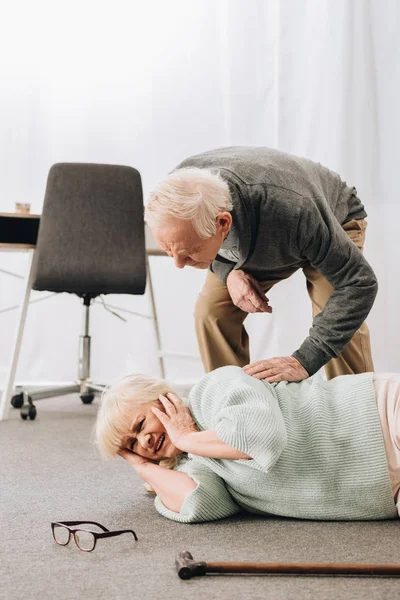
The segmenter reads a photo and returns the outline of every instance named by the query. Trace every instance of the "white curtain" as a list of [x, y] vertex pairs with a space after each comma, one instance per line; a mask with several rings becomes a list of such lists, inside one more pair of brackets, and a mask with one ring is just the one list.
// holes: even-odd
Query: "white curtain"
[[[42, 1], [15, 1], [2, 10], [0, 22], [0, 190], [0, 212], [13, 211], [15, 202], [31, 202], [31, 212], [40, 212], [48, 170], [55, 161], [103, 162], [132, 165], [141, 171], [145, 193], [185, 156], [225, 145], [265, 145], [312, 158], [339, 172], [348, 183], [356, 186], [370, 216], [365, 253], [381, 281], [379, 295], [369, 318], [376, 370], [400, 371], [397, 349], [400, 337], [397, 223], [399, 219], [398, 194], [400, 57], [397, 26], [400, 16], [398, 0], [188, 0]], [[76, 297], [62, 294], [30, 305], [18, 373], [18, 379], [61, 381], [76, 376], [81, 307]], [[201, 374], [191, 312], [205, 274], [192, 269], [177, 270], [168, 258], [153, 258], [151, 264], [164, 350], [190, 354], [196, 358], [166, 360], [168, 378], [196, 380]], [[151, 321], [130, 315], [126, 325], [96, 304], [92, 312], [92, 371], [96, 380], [109, 381], [126, 371], [158, 372]], [[252, 315], [247, 320], [253, 359], [292, 353], [305, 338], [311, 323], [311, 309], [301, 272], [269, 292], [274, 315]], [[0, 313], [0, 365], [7, 366], [17, 314], [13, 311]], [[0, 309], [17, 303], [22, 292], [21, 279], [0, 273]], [[108, 297], [109, 303], [148, 314], [148, 297]], [[0, 268], [19, 273], [24, 271], [25, 255], [0, 253]], [[47, 294], [32, 293], [33, 300]]]

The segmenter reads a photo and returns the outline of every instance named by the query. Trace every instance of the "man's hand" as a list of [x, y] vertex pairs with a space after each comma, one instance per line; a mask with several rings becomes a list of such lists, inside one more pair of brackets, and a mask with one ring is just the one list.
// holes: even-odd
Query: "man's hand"
[[305, 379], [309, 377], [308, 373], [304, 368], [294, 357], [290, 356], [291, 357], [278, 357], [265, 360], [260, 360], [245, 366], [243, 368], [246, 373], [247, 374], [270, 383], [282, 381], [297, 382]]
[[189, 410], [176, 395], [169, 392], [166, 396], [160, 395], [159, 398], [165, 409], [165, 413], [155, 407], [151, 407], [153, 412], [164, 426], [169, 437], [174, 446], [182, 451], [186, 451], [185, 446], [185, 439], [188, 434], [199, 431], [195, 423]]
[[129, 450], [124, 449], [119, 451], [118, 450], [118, 455], [125, 459], [136, 471], [139, 474], [142, 467], [150, 461], [145, 458], [140, 456]]
[[233, 304], [245, 312], [250, 313], [265, 312], [272, 313], [272, 307], [269, 306], [269, 301], [263, 292], [256, 279], [250, 275], [241, 270], [232, 270], [228, 276], [227, 281], [227, 288], [232, 300]]

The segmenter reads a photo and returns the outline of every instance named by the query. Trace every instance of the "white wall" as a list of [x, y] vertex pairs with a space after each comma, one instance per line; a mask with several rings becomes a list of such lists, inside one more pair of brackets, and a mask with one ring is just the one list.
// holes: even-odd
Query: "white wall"
[[[97, 2], [92, 0], [64, 2], [10, 2], [0, 25], [0, 68], [2, 73], [0, 100], [0, 211], [13, 211], [15, 202], [30, 201], [33, 212], [40, 212], [48, 169], [53, 163], [63, 161], [105, 162], [136, 166], [142, 174], [145, 193], [185, 156], [223, 145], [269, 145], [318, 160], [341, 173], [348, 182], [356, 186], [370, 216], [366, 252], [380, 279], [380, 293], [369, 318], [377, 370], [400, 370], [397, 352], [400, 340], [397, 227], [399, 214], [397, 188], [399, 124], [399, 45], [396, 25], [400, 17], [400, 4], [395, 0], [164, 0]], [[60, 380], [75, 376], [80, 325], [80, 308], [77, 298], [62, 294], [30, 307], [18, 375], [19, 379]], [[155, 345], [150, 321], [131, 316], [126, 325], [95, 304], [92, 321], [94, 378], [107, 381], [127, 371], [157, 372]], [[253, 359], [292, 353], [305, 337], [312, 319], [303, 276], [299, 273], [269, 292], [274, 315], [253, 315], [248, 319]], [[190, 269], [176, 270], [168, 259], [154, 258], [151, 262], [164, 349], [198, 355], [192, 321], [193, 306], [205, 273]], [[200, 360], [167, 360], [168, 378], [195, 379], [202, 374]], [[15, 320], [15, 312], [1, 313], [0, 366], [7, 363]], [[17, 302], [21, 289], [21, 281], [0, 273], [0, 308]], [[147, 297], [112, 297], [107, 301], [134, 311], [148, 312]], [[20, 272], [24, 269], [24, 255], [0, 254], [0, 268]]]

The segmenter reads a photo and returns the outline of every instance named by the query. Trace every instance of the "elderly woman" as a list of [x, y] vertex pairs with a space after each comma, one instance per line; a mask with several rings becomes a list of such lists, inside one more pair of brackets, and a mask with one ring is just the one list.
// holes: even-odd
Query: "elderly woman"
[[102, 455], [120, 455], [130, 463], [138, 474], [156, 492], [155, 507], [163, 516], [184, 523], [209, 521], [230, 516], [242, 510], [253, 513], [322, 520], [352, 520], [389, 519], [398, 516], [396, 505], [400, 484], [400, 377], [370, 373], [340, 376], [328, 382], [317, 376], [299, 383], [282, 382], [270, 384], [248, 375], [240, 367], [228, 366], [209, 373], [192, 389], [186, 406], [163, 381], [143, 376], [128, 376], [106, 391], [96, 424], [97, 442]]

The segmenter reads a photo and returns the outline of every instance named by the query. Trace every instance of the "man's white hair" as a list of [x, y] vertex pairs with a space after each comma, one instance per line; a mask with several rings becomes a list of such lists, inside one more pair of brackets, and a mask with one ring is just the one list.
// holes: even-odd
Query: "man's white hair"
[[146, 222], [152, 227], [158, 228], [166, 223], [172, 217], [191, 222], [195, 230], [200, 237], [206, 239], [212, 237], [216, 232], [216, 218], [221, 212], [232, 211], [232, 201], [228, 185], [219, 174], [206, 169], [189, 167], [175, 170], [171, 173], [151, 191], [145, 213]]

